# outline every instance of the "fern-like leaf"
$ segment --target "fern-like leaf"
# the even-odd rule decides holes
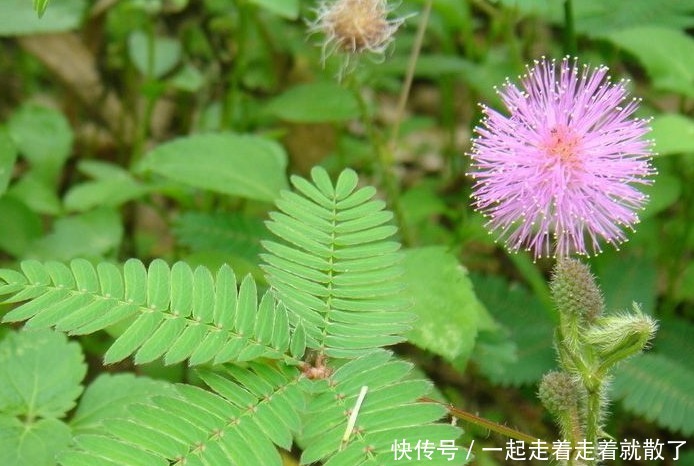
[[[431,390],[431,382],[408,377],[412,367],[409,363],[393,358],[389,351],[377,350],[346,363],[334,372],[329,380],[303,382],[318,392],[309,403],[301,440],[305,448],[301,458],[302,465],[322,460],[329,466],[346,466],[399,464],[393,449],[395,443],[404,441],[412,447],[419,443],[430,442],[437,450],[442,441],[454,441],[460,436],[461,430],[455,426],[436,422],[446,414],[446,409],[441,405],[417,401]],[[431,459],[421,456],[418,461],[415,452],[406,464],[451,464],[448,458],[436,452]],[[465,455],[458,449],[455,464],[460,464]],[[349,420],[357,410],[353,429],[349,428]],[[360,392],[364,393],[361,404],[357,403]]]
[[[399,243],[390,239],[396,233],[396,227],[388,224],[392,217],[382,201],[373,199],[376,192],[372,187],[357,189],[357,176],[353,170],[344,170],[334,186],[324,169],[313,168],[312,183],[300,177],[291,177],[297,192],[284,191],[276,204],[280,212],[272,212],[267,227],[280,241],[264,241],[263,245],[269,253],[261,255],[269,282],[287,308],[293,326],[301,324],[305,331],[307,345],[333,357],[354,357],[379,347],[393,344],[403,340],[402,334],[408,329],[410,314],[402,312],[402,302],[397,295],[401,288]]]
[[[290,346],[288,317],[284,308],[267,292],[259,302],[255,282],[247,275],[238,288],[234,272],[227,266],[221,267],[215,276],[203,266],[193,270],[185,263],[179,261],[170,268],[164,261],[154,260],[147,269],[139,260],[131,259],[120,268],[110,263],[101,263],[94,267],[89,261],[76,259],[69,266],[56,262],[25,261],[21,265],[23,273],[0,269],[0,296],[11,295],[5,302],[29,301],[6,314],[4,322],[27,321],[27,327],[53,326],[58,330],[75,335],[92,333],[123,321],[130,322],[103,357],[106,363],[117,362],[135,353],[135,363],[145,363],[163,356],[167,364],[189,359],[190,364],[199,364],[212,360],[216,363],[251,360],[259,357],[282,358]]]
[[[617,368],[613,388],[614,398],[622,399],[623,405],[626,409],[671,430],[680,432],[686,436],[694,435],[694,372],[684,365],[665,356],[653,353],[649,353],[635,357],[625,362]]]
[[[199,371],[201,377],[214,393],[193,386],[181,384],[177,386],[178,397],[168,395],[154,397],[150,403],[130,406],[128,419],[111,420],[104,425],[105,432],[99,436],[93,434],[76,436],[74,449],[62,454],[59,460],[63,466],[104,465],[133,466],[251,465],[280,466],[282,461],[276,446],[286,449],[291,447],[293,435],[300,427],[300,411],[305,405],[304,396],[299,386],[299,372],[295,367],[251,363],[245,368],[229,364],[211,370]]]

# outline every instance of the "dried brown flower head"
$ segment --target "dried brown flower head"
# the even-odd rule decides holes
[[[388,19],[390,10],[385,0],[337,0],[321,2],[317,10],[317,18],[310,25],[310,33],[321,32],[326,36],[323,42],[323,60],[335,52],[342,52],[348,54],[347,61],[350,54],[354,55],[368,52],[376,54],[382,54],[393,40],[393,35],[404,21],[404,18]]]

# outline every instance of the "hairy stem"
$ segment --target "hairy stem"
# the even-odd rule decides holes
[[[586,408],[586,444],[596,449],[598,440],[602,415],[602,409],[601,384],[598,382],[596,387],[590,387],[588,391],[588,396]],[[597,460],[587,461],[587,465],[597,465]]]

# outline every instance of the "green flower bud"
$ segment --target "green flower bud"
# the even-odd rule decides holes
[[[601,318],[584,333],[584,341],[595,349],[602,361],[601,370],[604,373],[614,364],[640,352],[647,347],[648,343],[654,336],[657,330],[657,322],[649,316],[642,313],[638,305],[634,303],[634,314],[620,314]]]
[[[555,267],[550,287],[553,299],[559,311],[568,314],[574,318],[578,318],[587,323],[591,323],[602,314],[604,307],[603,297],[597,284],[587,265],[575,259],[563,258],[558,261]]]
[[[578,382],[569,374],[565,372],[554,371],[544,374],[539,386],[538,396],[545,407],[552,415],[559,416],[576,408],[582,396],[582,391]]]

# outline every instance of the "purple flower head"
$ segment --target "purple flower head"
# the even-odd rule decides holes
[[[557,63],[543,58],[521,78],[522,90],[508,82],[498,92],[509,113],[508,117],[483,105],[484,120],[475,130],[477,134],[471,150],[472,166],[469,174],[476,180],[473,189],[474,207],[488,218],[487,227],[505,241],[510,250],[526,249],[532,252],[535,258],[552,255],[564,257],[573,253],[590,254],[601,252],[600,240],[616,245],[626,240],[624,227],[630,228],[639,221],[636,211],[643,207],[648,198],[633,185],[651,183],[648,177],[656,173],[650,164],[652,142],[642,138],[649,130],[648,121],[631,117],[639,105],[637,100],[625,100],[628,94],[624,81],[611,84],[604,66],[593,69],[585,65],[579,69],[568,57]]]

